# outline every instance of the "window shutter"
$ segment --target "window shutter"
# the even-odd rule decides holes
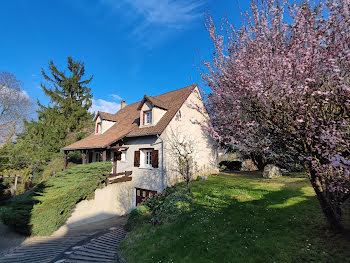
[[[140,165],[140,151],[135,151],[134,160],[134,167],[139,167]]]
[[[117,154],[117,160],[120,161],[121,159],[121,152],[119,151],[115,154]]]
[[[98,122],[96,125],[96,133],[100,132],[99,131],[98,127],[99,129],[98,124]]]
[[[152,167],[154,168],[158,168],[158,161],[159,163],[158,158],[159,160],[158,155],[158,150],[152,150]]]
[[[145,112],[143,112],[143,125],[145,125]]]

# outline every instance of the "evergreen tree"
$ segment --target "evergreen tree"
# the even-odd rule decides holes
[[[62,147],[86,136],[93,125],[92,119],[94,115],[87,111],[91,107],[92,101],[91,89],[87,85],[92,81],[92,76],[86,79],[83,79],[85,71],[84,63],[80,61],[76,61],[69,57],[67,66],[69,73],[63,70],[58,70],[53,61],[50,61],[49,68],[50,75],[43,70],[42,71],[43,76],[47,83],[41,85],[45,94],[50,98],[50,102],[48,106],[44,106],[38,100],[37,120],[32,120],[29,122],[24,121],[24,129],[23,133],[18,135],[16,143],[7,146],[0,150],[3,154],[0,155],[8,156],[6,165],[0,166],[0,171],[6,169],[24,169],[29,168],[36,173],[44,169],[47,163],[54,158],[59,158],[59,152]]]
[[[48,87],[43,84],[40,84],[46,95],[50,97],[50,101],[56,108],[57,113],[62,114],[66,120],[66,127],[68,132],[74,131],[83,127],[87,121],[91,120],[93,116],[88,111],[92,104],[91,88],[86,86],[92,81],[93,75],[87,79],[81,80],[85,73],[85,67],[83,62],[79,61],[74,61],[72,57],[68,57],[68,62],[67,66],[71,76],[66,76],[65,71],[59,71],[51,59],[49,67],[52,76],[47,75],[43,69],[42,72],[43,76],[51,87]],[[42,111],[45,111],[45,107],[40,104],[39,105]]]

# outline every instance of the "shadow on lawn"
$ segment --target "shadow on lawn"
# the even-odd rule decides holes
[[[215,189],[207,188],[198,185],[203,192],[193,205],[194,210],[201,211],[201,215],[209,215],[217,213],[217,218],[213,217],[211,224],[203,226],[209,237],[214,234],[220,237],[214,240],[221,246],[226,247],[226,251],[217,247],[212,249],[216,254],[207,255],[218,262],[263,262],[267,259],[278,262],[309,262],[316,259],[320,262],[340,262],[350,257],[350,242],[346,240],[344,236],[336,235],[329,231],[316,197],[305,191],[305,183],[298,181],[289,181],[277,182],[283,185],[278,189],[265,189],[254,183],[248,187],[237,185],[224,185],[228,190],[239,194],[223,195]],[[238,178],[257,177],[248,173],[236,176]],[[241,259],[230,261],[234,255],[240,255]],[[260,261],[256,258],[252,261],[254,253],[260,255]],[[272,181],[266,181],[276,183]]]

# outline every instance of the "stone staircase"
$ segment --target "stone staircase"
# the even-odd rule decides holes
[[[52,262],[59,263],[64,262],[71,263],[75,262],[79,263],[86,262],[118,262],[117,255],[117,248],[122,239],[124,238],[126,233],[121,226],[113,227],[102,232],[97,232],[85,234],[73,235],[69,235],[58,237],[53,236],[45,237],[38,237],[24,241],[20,246],[0,255],[0,263],[14,263],[23,262],[48,263]]]

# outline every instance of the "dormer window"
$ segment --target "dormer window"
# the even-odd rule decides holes
[[[152,111],[146,111],[144,112],[143,125],[148,125],[152,124]]]
[[[98,124],[97,122],[96,128],[96,132],[97,134],[102,132],[102,126],[100,121]]]

